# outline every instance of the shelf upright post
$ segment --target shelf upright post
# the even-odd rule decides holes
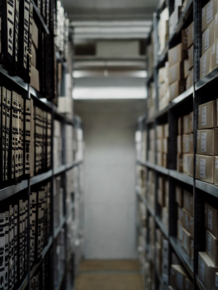
[[[198,253],[200,250],[204,250],[204,227],[202,226],[204,223],[203,219],[204,215],[204,209],[203,196],[202,192],[197,189],[195,185],[196,185],[196,155],[197,139],[198,117],[198,106],[201,101],[201,90],[196,91],[195,88],[196,84],[200,78],[200,61],[202,46],[201,32],[202,12],[202,1],[197,0],[193,0],[193,8],[194,30],[194,48],[193,52],[194,56],[194,86],[193,93],[194,99],[193,97],[194,119],[194,148],[193,181],[194,206],[194,266],[193,264],[194,272],[194,289],[198,289],[196,282],[196,278],[198,270]]]
[[[51,271],[50,274],[51,282],[50,280],[50,285],[52,285],[52,289],[55,289],[54,280],[54,237],[54,214],[54,173],[55,175],[54,168],[54,155],[53,151],[54,147],[53,143],[54,137],[54,105],[52,105],[52,117],[51,136],[52,140],[51,145],[51,164],[52,168],[51,187],[51,211],[50,209],[51,215],[51,231],[53,243],[52,244],[50,255],[51,262],[51,266],[49,270]]]
[[[27,195],[28,204],[27,215],[28,215],[27,220],[27,278],[28,276],[27,290],[30,290],[30,194],[31,190],[30,185],[30,177],[28,178]],[[30,99],[30,85],[28,84],[27,94],[27,98]],[[34,113],[32,112],[31,112],[32,114]]]

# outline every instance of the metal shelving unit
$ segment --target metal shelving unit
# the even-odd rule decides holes
[[[64,189],[64,215],[58,228],[54,228],[53,222],[54,210],[53,185],[56,175],[62,175],[63,179],[66,180],[66,172],[76,167],[80,167],[84,161],[76,161],[70,164],[64,164],[59,168],[54,169],[53,164],[54,164],[53,157],[53,128],[54,120],[57,119],[61,122],[64,127],[67,124],[72,125],[72,130],[74,126],[75,128],[74,119],[67,118],[64,114],[60,114],[54,104],[48,102],[43,99],[43,96],[27,83],[24,82],[23,79],[18,76],[11,75],[3,65],[0,65],[0,74],[3,82],[9,83],[14,89],[20,91],[27,98],[32,98],[41,107],[52,113],[52,134],[51,138],[52,142],[51,158],[52,168],[48,171],[24,180],[17,184],[4,188],[0,189],[0,200],[1,202],[18,194],[23,190],[28,201],[31,192],[32,186],[36,186],[45,181],[51,181],[51,214],[50,218],[51,226],[51,235],[47,244],[43,250],[40,261],[34,265],[32,270],[30,272],[30,250],[27,251],[28,267],[27,274],[21,283],[20,287],[14,289],[21,290],[30,290],[30,280],[38,271],[46,255],[51,251],[51,258],[53,261],[54,251],[54,241],[66,224],[66,202],[65,198],[66,190],[66,183],[63,185]],[[45,34],[52,34],[45,22],[38,8],[33,0],[32,0],[34,11],[34,18],[41,27]],[[66,275],[63,275],[58,289],[64,289],[62,285],[65,285],[65,279]],[[30,210],[28,207],[28,226],[27,230],[29,236],[30,228]],[[49,271],[53,272],[54,263],[51,263]],[[63,135],[63,143],[65,147],[65,129]],[[54,282],[50,281],[51,289],[54,289]],[[64,66],[67,65],[61,60],[60,55],[58,61],[61,61]],[[65,154],[62,162],[66,161]],[[65,234],[65,239],[67,238]],[[29,242],[28,247],[29,249]]]
[[[202,79],[200,79],[200,63],[202,40],[201,22],[202,20],[202,8],[209,1],[205,0],[189,0],[178,22],[168,40],[165,47],[162,52],[158,55],[158,40],[157,31],[159,16],[164,7],[164,1],[159,2],[161,3],[153,17],[153,25],[152,29],[153,35],[153,49],[154,61],[152,73],[154,74],[149,76],[146,83],[147,92],[152,80],[155,90],[155,104],[156,112],[153,117],[149,118],[148,109],[146,109],[144,117],[138,120],[138,130],[143,131],[147,131],[151,128],[155,129],[157,125],[167,123],[169,124],[169,132],[170,136],[168,146],[168,152],[170,155],[170,160],[167,169],[157,165],[157,159],[154,164],[148,161],[137,161],[137,165],[144,167],[155,172],[156,181],[155,184],[155,210],[152,210],[146,199],[140,197],[140,201],[145,203],[148,214],[154,217],[156,227],[160,229],[164,236],[168,238],[170,248],[170,252],[175,252],[184,267],[193,279],[194,289],[206,290],[198,277],[198,251],[205,251],[204,240],[205,240],[204,225],[204,202],[211,199],[217,202],[218,194],[218,186],[195,179],[196,163],[196,152],[198,120],[198,106],[217,98],[214,93],[218,79],[218,68],[215,69]],[[158,83],[158,69],[164,65],[164,61],[167,60],[167,53],[169,49],[181,42],[180,35],[180,30],[187,28],[194,19],[194,69],[193,86],[175,98],[167,107],[160,111],[158,97],[159,92]],[[194,201],[194,259],[192,260],[187,254],[183,248],[180,241],[176,238],[177,220],[176,218],[177,214],[175,208],[175,187],[178,182],[186,188],[192,188]],[[193,176],[189,176],[183,173],[177,171],[176,166],[177,123],[178,117],[187,114],[192,111],[194,112],[194,145]],[[160,219],[158,209],[157,196],[157,179],[160,174],[163,174],[169,182],[169,231],[167,231]],[[174,0],[166,1],[170,14],[174,11]],[[147,142],[146,160],[148,160],[148,150],[149,134],[147,134]],[[159,285],[154,283],[157,290]],[[150,38],[147,39],[149,44]]]

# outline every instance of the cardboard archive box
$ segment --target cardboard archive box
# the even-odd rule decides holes
[[[206,155],[217,156],[218,154],[218,128],[216,129],[197,130],[197,154]]]
[[[196,155],[196,178],[210,183],[214,183],[214,160],[215,160],[213,156],[201,155]]]

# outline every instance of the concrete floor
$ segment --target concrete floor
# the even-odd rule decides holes
[[[87,261],[83,261],[80,266],[80,272],[76,280],[75,286],[75,290],[144,290],[142,279],[139,270],[139,262],[132,260],[105,260],[107,261],[99,260],[91,260]]]

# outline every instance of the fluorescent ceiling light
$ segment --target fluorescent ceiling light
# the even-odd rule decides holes
[[[71,24],[71,26],[76,27],[89,27],[93,26],[95,27],[99,26],[104,27],[127,27],[145,27],[149,26],[149,28],[152,24],[152,21],[72,21]]]
[[[127,33],[126,34],[122,33],[124,34],[76,34],[74,35],[75,39],[90,39],[88,40],[95,39],[129,39],[144,39],[148,37],[148,33],[136,34],[137,33],[133,34]]]
[[[132,87],[134,88],[126,88],[122,87],[118,88],[110,88],[112,87],[104,88],[99,88],[95,87],[97,88],[74,88],[72,93],[75,100],[88,100],[93,99],[91,100],[102,99],[145,99],[146,97],[146,91],[145,87],[138,88]]]
[[[119,77],[127,77],[142,78],[146,78],[147,76],[147,71],[143,70],[121,71],[117,71],[109,70],[106,68],[103,70],[97,70],[99,71],[91,70],[74,70],[72,73],[73,78],[95,77]]]

